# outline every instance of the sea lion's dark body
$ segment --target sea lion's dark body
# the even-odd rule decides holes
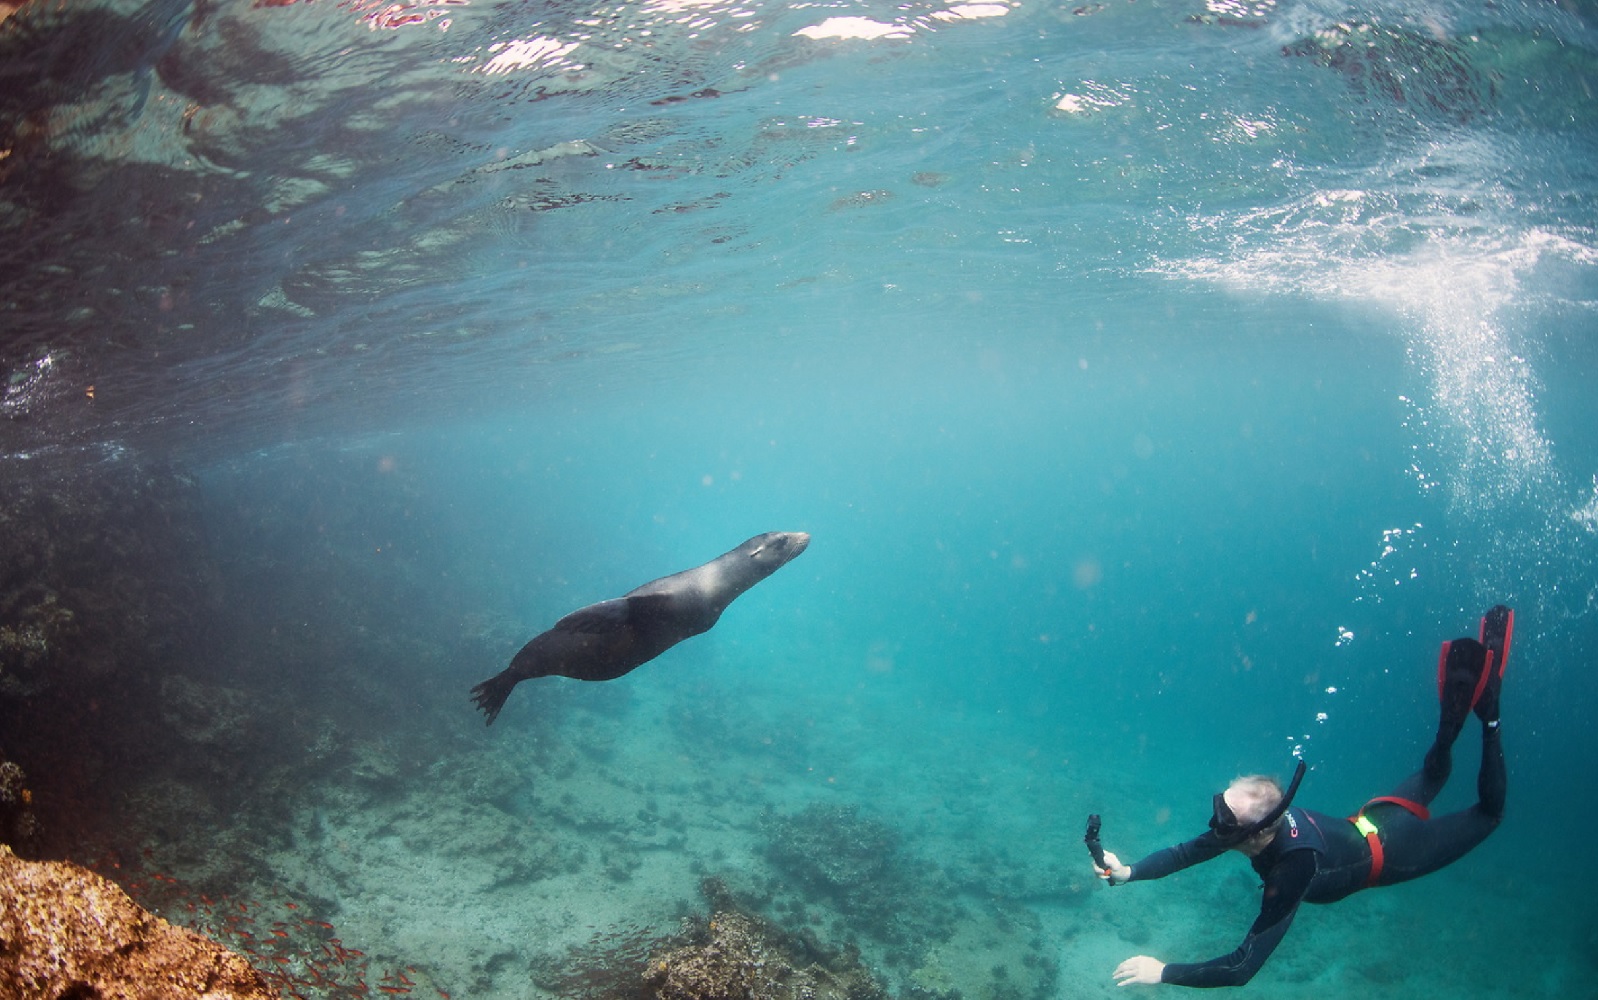
[[[533,638],[518,652],[503,672],[473,688],[471,694],[491,725],[514,686],[524,679],[555,675],[593,681],[613,680],[648,662],[682,640],[709,630],[733,600],[801,553],[809,543],[809,534],[800,532],[771,532],[756,536],[706,564],[647,583],[620,597],[585,607],[561,618],[551,629]]]

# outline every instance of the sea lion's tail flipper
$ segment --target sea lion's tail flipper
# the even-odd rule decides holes
[[[485,725],[492,725],[512,690],[520,679],[510,668],[473,687],[471,693],[473,699],[486,716]]]

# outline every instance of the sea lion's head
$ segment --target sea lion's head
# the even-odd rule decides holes
[[[810,534],[803,532],[767,532],[749,539],[740,546],[737,553],[741,558],[758,567],[761,576],[768,575],[784,565],[803,552],[809,544]]]

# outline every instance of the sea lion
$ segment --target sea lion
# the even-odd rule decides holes
[[[473,687],[471,695],[491,726],[515,684],[527,679],[555,675],[590,681],[613,680],[650,661],[678,642],[710,630],[733,600],[803,552],[811,541],[805,532],[768,532],[754,537],[704,565],[652,581],[618,598],[587,606],[562,617],[552,628],[527,642],[503,672]]]

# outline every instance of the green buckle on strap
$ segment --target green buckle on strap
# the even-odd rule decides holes
[[[1378,829],[1374,823],[1362,813],[1353,820],[1356,828],[1361,835],[1368,837],[1377,833]]]

